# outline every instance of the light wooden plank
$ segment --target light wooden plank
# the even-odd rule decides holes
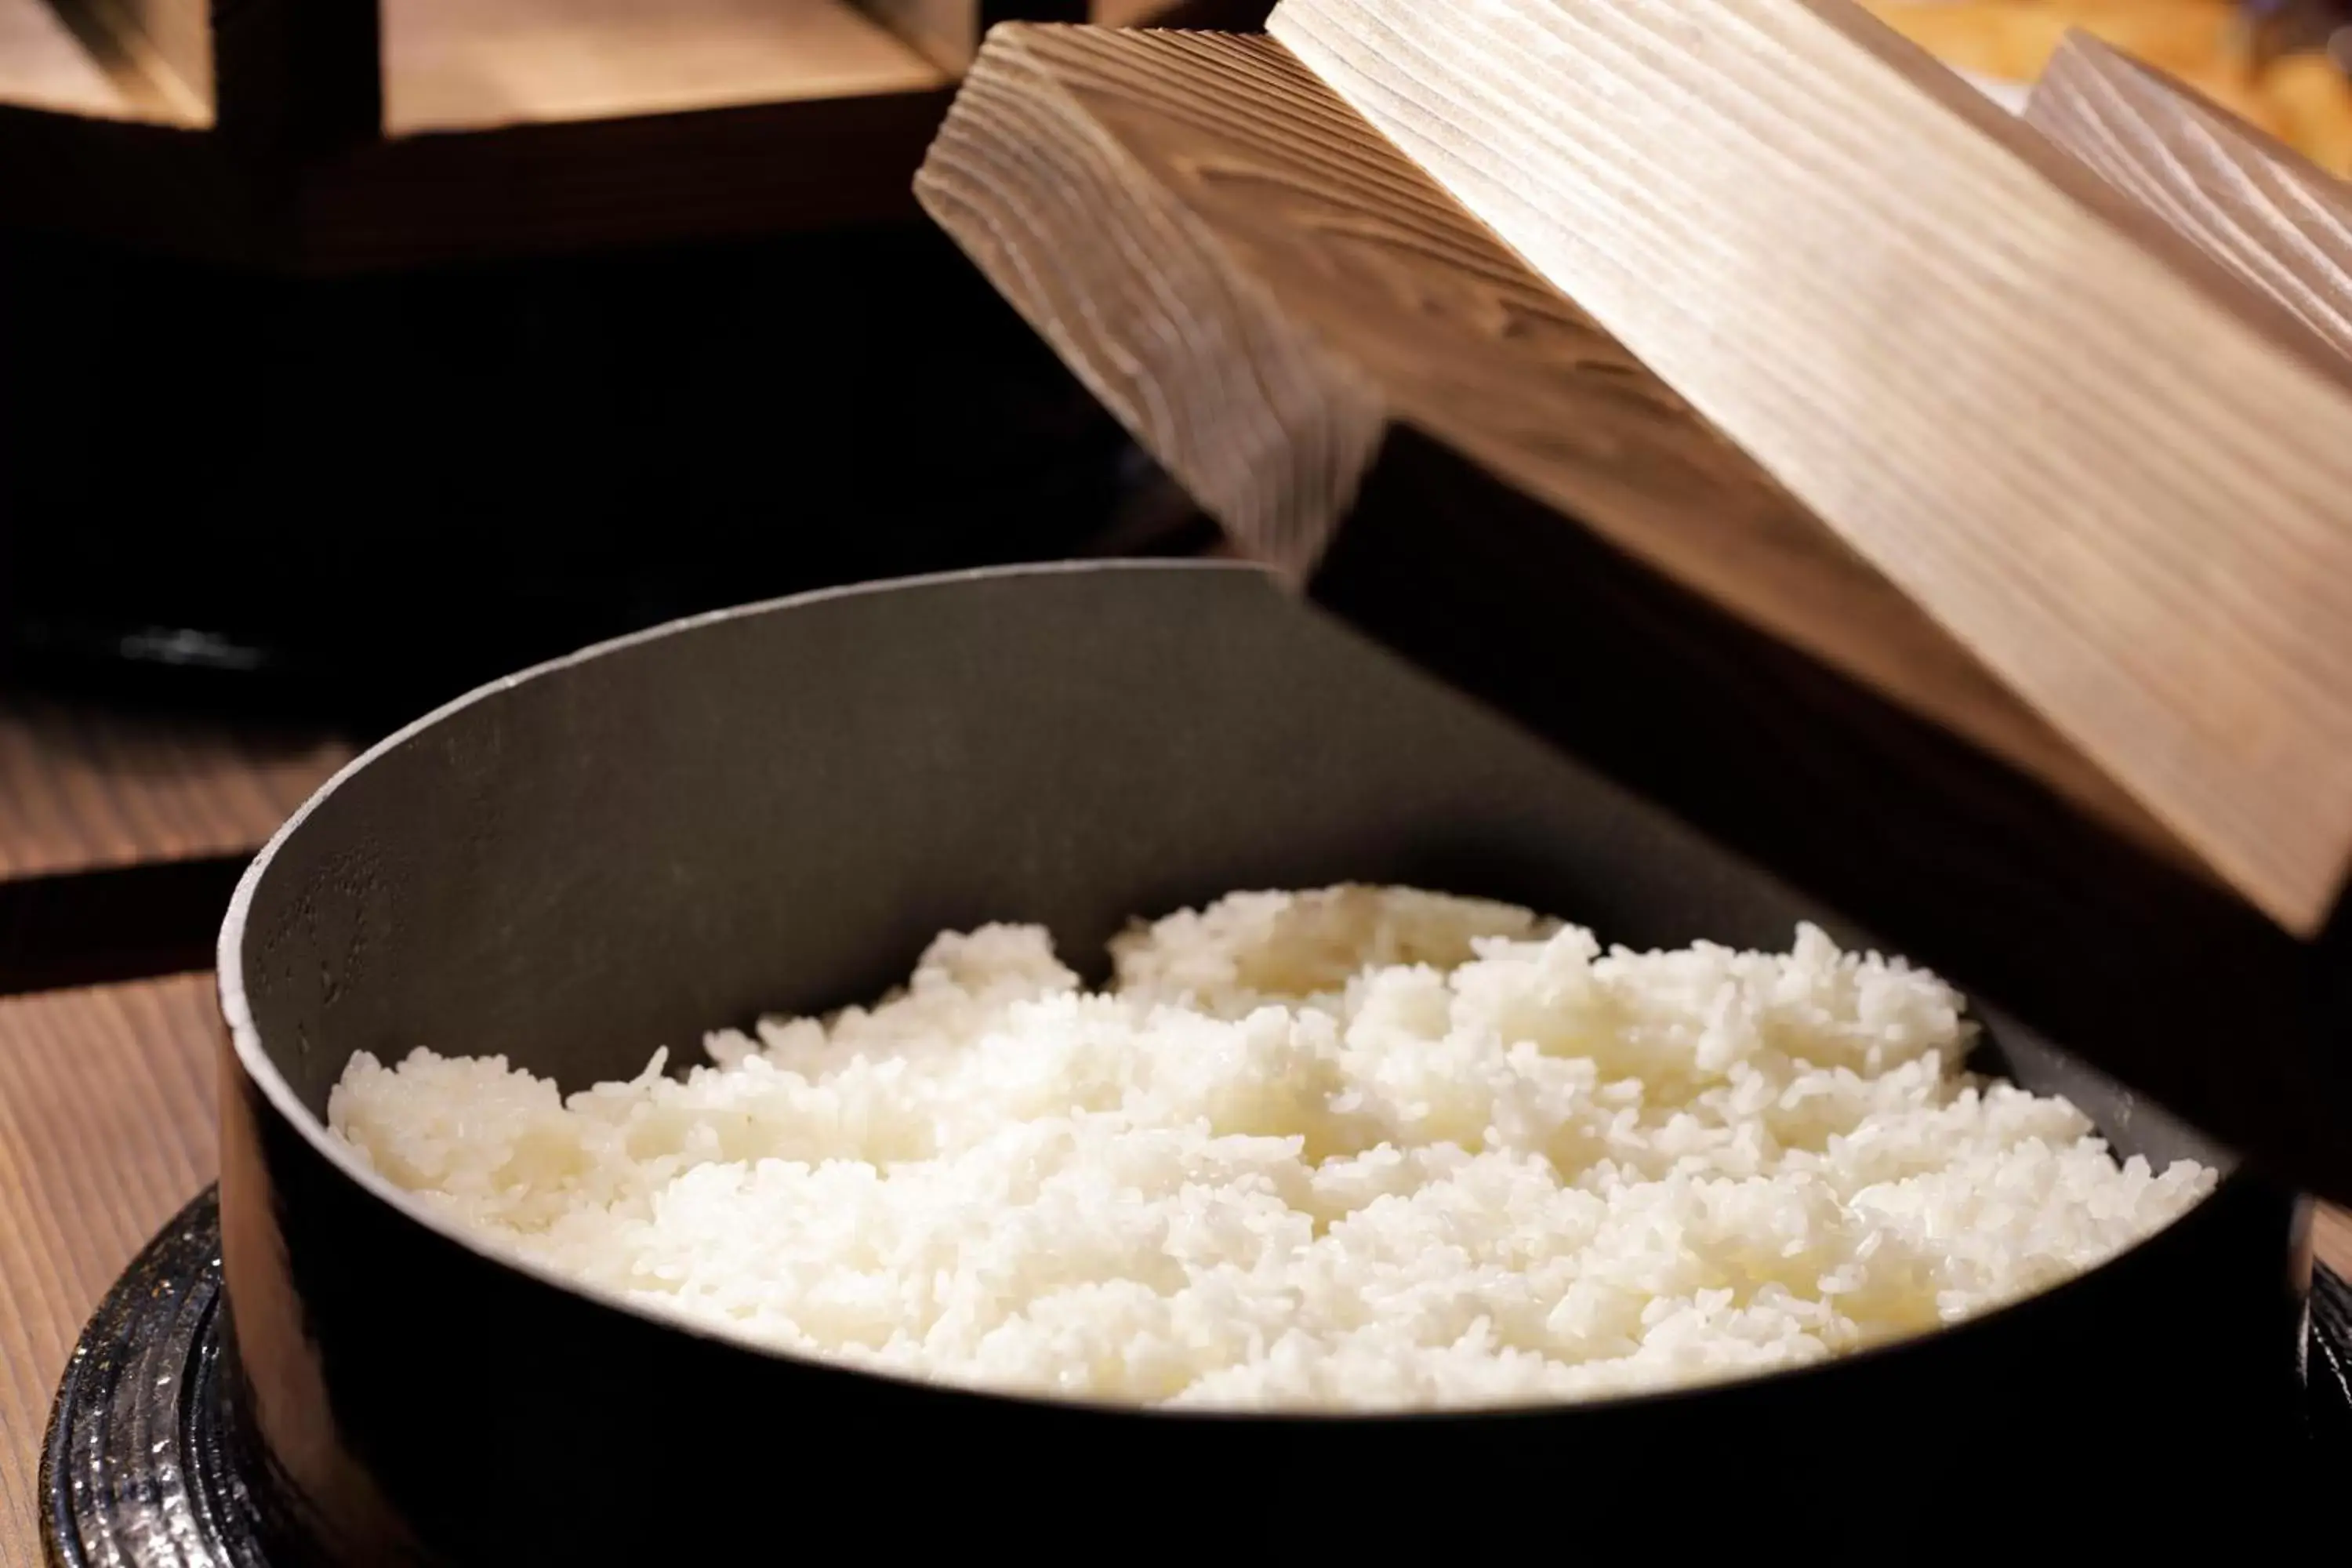
[[[2095,38],[2076,34],[2059,49],[2028,101],[2027,121],[2070,151],[2125,195],[2284,308],[2338,353],[2352,353],[2352,186],[2331,175],[2291,147]]]
[[[0,993],[114,980],[184,969],[205,962],[240,867],[309,795],[353,753],[346,743],[317,733],[241,727],[16,697],[0,701]]]
[[[210,975],[196,974],[136,984],[0,1001],[0,1563],[29,1568],[41,1562],[37,1490],[39,1447],[55,1388],[85,1321],[122,1268],[166,1220],[214,1177],[215,1164],[213,1102],[215,1006]]]
[[[213,79],[209,0],[51,0],[58,11],[139,100],[153,117],[194,128],[211,124]]]
[[[2352,847],[2352,389],[2294,321],[1847,0],[1492,0],[1439,7],[1410,0],[1285,0],[1269,26],[1341,94],[1791,489],[2270,915],[2297,932],[2315,931],[2336,896]]]
[[[2314,1250],[2316,1259],[2342,1279],[2352,1282],[2352,1213],[2322,1205],[2315,1213],[2314,1226]]]
[[[2187,857],[2147,816],[1913,605],[1271,40],[1022,27],[992,39],[917,183],[928,207],[1193,496],[1260,557],[1307,566],[1342,524],[1391,421],[1423,429],[1562,512],[1561,531],[1587,527],[1714,601],[2018,767],[2123,835]]]
[[[946,84],[948,73],[845,0],[383,0],[386,129],[393,133],[657,114],[740,105],[932,91]],[[778,156],[822,158],[823,148],[780,149]]]
[[[354,753],[348,743],[314,734],[230,730],[215,724],[132,714],[17,697],[0,706],[0,881],[70,875],[156,863],[253,854],[303,800]]]
[[[136,109],[131,100],[45,0],[0,0],[0,102],[60,112],[107,118],[132,118]]]

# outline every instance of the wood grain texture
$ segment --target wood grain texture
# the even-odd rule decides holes
[[[699,109],[936,89],[948,80],[943,70],[845,0],[670,0],[653,7],[630,0],[383,0],[384,129],[394,134],[600,118],[667,114]],[[778,155],[818,156],[820,149],[779,149]]]
[[[2335,1045],[2352,1024],[2351,918],[2315,948],[1987,737],[1936,637],[1903,640],[1917,612],[1869,572],[1739,455],[1279,47],[1265,40],[1024,26],[993,34],[917,184],[927,207],[1197,499],[1261,554],[1285,557],[1319,605],[1854,919],[1880,942],[1915,956],[2314,1189],[2352,1200],[2352,1066]]]
[[[917,197],[1097,393],[1228,528],[1292,570],[1303,572],[1348,505],[1381,440],[1388,413],[1374,377],[1329,347],[1233,257],[1109,121],[1124,103],[1150,132],[1168,122],[1198,138],[1198,166],[1221,169],[1223,146],[1254,155],[1248,74],[1277,61],[1265,43],[1219,37],[1011,26],[992,34],[916,180]],[[1319,154],[1314,119],[1296,112],[1297,73],[1264,84],[1274,113],[1302,132],[1309,156]]]
[[[1204,506],[1257,553],[1303,571],[1340,525],[1391,421],[1424,430],[1741,616],[1969,738],[2138,840],[2179,853],[2163,829],[1774,481],[1497,240],[1274,41],[1201,36],[1117,37],[1082,29],[1013,29],[992,38],[918,180],[919,195],[997,284]]]
[[[198,721],[116,713],[18,696],[0,704],[0,881],[255,852],[303,800],[354,753],[344,742],[314,736],[245,732]]]
[[[2341,511],[2352,478],[2352,388],[2299,323],[1847,0],[1497,0],[1467,8],[1398,0],[1285,0],[1268,28],[1404,151],[1785,484],[2252,900],[2294,931],[2315,931],[2335,902],[2352,853],[2352,537]]]
[[[334,738],[247,730],[200,721],[151,717],[16,697],[0,702],[0,994],[121,980],[208,964],[216,927],[245,863],[295,808],[353,752]]]
[[[51,0],[58,12],[128,89],[148,117],[194,128],[212,123],[212,59],[208,0]]]
[[[116,119],[134,117],[135,100],[46,0],[0,0],[0,102],[59,113]]]
[[[166,1219],[213,1178],[215,1005],[209,975],[197,974],[112,988],[0,1000],[0,1563],[32,1568],[41,1561],[36,1497],[39,1445],[54,1390],[82,1323],[122,1268]]]
[[[2027,101],[2026,120],[2208,255],[2272,298],[2339,353],[2352,354],[2352,186],[2328,174],[2298,152],[2096,39],[2077,35],[2062,45]]]

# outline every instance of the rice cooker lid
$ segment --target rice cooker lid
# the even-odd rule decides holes
[[[1349,47],[1365,29],[1422,27],[1412,9],[1381,0],[1292,0],[1265,38],[1208,51],[1172,38],[1070,29],[999,28],[917,182],[924,205],[1247,553],[1273,563],[1313,603],[1651,798],[2281,1173],[2334,1199],[2352,1201],[2352,1002],[2343,894],[2352,787],[2352,731],[2326,712],[2214,712],[2213,691],[2267,693],[2257,663],[2293,653],[2325,669],[2352,661],[2352,627],[2263,602],[2197,618],[2189,659],[2168,628],[2083,612],[2083,637],[2036,639],[1922,578],[1917,547],[1940,530],[2018,563],[2074,561],[2082,584],[2150,568],[2116,542],[2147,487],[2128,463],[2069,463],[2044,513],[1964,504],[2000,488],[1887,479],[1885,454],[1917,436],[1923,387],[1970,370],[1862,351],[1846,317],[1796,308],[1808,289],[1667,299],[1659,285],[1584,289],[1534,215],[1464,174],[1475,146],[1442,155],[1382,74],[1404,55]],[[1776,184],[1785,275],[1828,267],[1823,233],[1847,249],[1894,243],[1843,212],[1854,203],[1948,244],[1967,280],[2005,266],[2053,295],[2080,255],[2157,256],[2147,295],[2193,325],[2280,351],[2262,372],[2310,391],[2294,430],[2249,434],[2241,464],[2326,468],[2328,432],[2352,464],[2352,371],[2292,342],[2252,292],[2128,214],[1999,110],[1876,37],[1822,34],[1809,66],[1851,78],[1924,136],[1919,190]],[[1848,471],[1801,462],[1820,449],[1732,381],[1763,310],[1796,385],[1835,373]],[[2077,251],[1977,243],[1998,216],[1953,205],[1984,159],[2025,160],[2047,184]],[[2197,558],[2158,563],[2224,598],[2254,580],[2266,531],[2352,571],[2352,528],[2251,510]],[[2053,411],[1993,384],[1937,402],[1942,455],[2018,447]],[[2123,348],[2110,395],[2162,444],[2160,412],[2137,384],[2172,365],[2159,323]],[[2145,709],[2125,740],[2067,661],[2100,662]],[[1437,30],[1418,55],[1436,90],[1475,100],[1481,78]],[[1594,222],[1641,220],[1651,181],[1578,194]],[[1699,149],[1651,145],[1689,199],[1717,177]],[[1566,145],[1583,134],[1566,98],[1517,104]],[[1709,46],[1718,69],[1788,42],[1745,29]],[[2169,773],[2186,765],[2231,786],[2189,811]],[[1712,357],[1684,341],[1696,320],[1738,340]],[[2190,685],[2126,679],[2135,664],[2204,672]],[[1253,104],[1210,130],[1190,105]],[[1901,527],[1860,515],[1893,494]],[[1547,57],[1566,83],[1594,64]],[[1957,115],[1982,144],[1943,134]],[[1078,169],[1092,198],[1066,200]]]

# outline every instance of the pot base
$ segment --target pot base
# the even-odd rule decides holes
[[[136,1568],[270,1568],[252,1499],[232,1460],[219,1394],[221,1263],[217,1198],[209,1188],[175,1216],[128,1268],[86,1325],[60,1385],[44,1447],[39,1490],[47,1561],[58,1568],[122,1563]],[[2305,1412],[2311,1440],[2333,1449],[2352,1450],[2352,1286],[2315,1266],[2311,1300]]]
[[[131,1264],[85,1326],[60,1384],[45,1440],[38,1491],[47,1562],[68,1568],[119,1563],[140,1568],[268,1568],[249,1494],[231,1461],[218,1392],[222,1276],[216,1191],[209,1188],[180,1212]]]

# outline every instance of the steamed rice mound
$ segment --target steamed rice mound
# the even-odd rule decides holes
[[[1399,889],[1238,895],[1120,938],[1110,992],[1085,992],[1039,929],[1000,925],[937,939],[905,989],[874,1007],[708,1037],[709,1065],[670,1079],[659,1051],[638,1079],[572,1095],[493,1058],[353,1057],[331,1100],[330,1125],[378,1173],[492,1247],[685,1319],[782,1350],[963,1385],[1116,1401],[1242,1409],[1463,1406],[1578,1399],[1784,1368],[1937,1327],[2058,1283],[2165,1226],[2211,1190],[2210,1170],[2116,1161],[2071,1105],[1958,1072],[1970,1039],[1958,994],[1932,975],[1800,930],[1790,953],[1602,951],[1591,932],[1500,906]]]

